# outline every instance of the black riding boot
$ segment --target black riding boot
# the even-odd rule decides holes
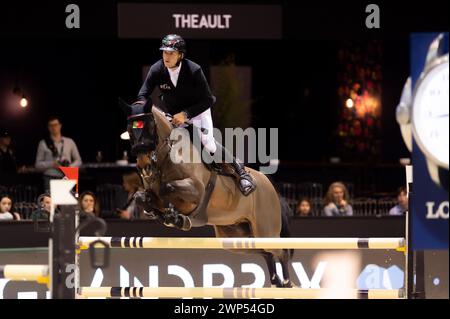
[[[243,195],[247,196],[251,193],[256,189],[256,185],[251,175],[245,171],[245,167],[244,164],[239,162],[226,148],[216,141],[217,149],[215,154],[222,154],[224,161],[222,162],[218,162],[218,164],[225,165],[231,168],[237,177],[238,186]],[[215,156],[212,157],[216,160]]]

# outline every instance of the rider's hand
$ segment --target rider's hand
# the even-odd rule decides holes
[[[140,100],[135,102],[131,105],[141,105],[145,104],[145,101]]]
[[[172,123],[176,126],[182,125],[184,123],[188,120],[186,114],[187,113],[181,112],[176,114],[175,114],[172,119]]]

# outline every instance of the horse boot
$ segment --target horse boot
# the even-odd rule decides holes
[[[181,230],[185,231],[189,231],[192,227],[192,223],[189,217],[184,215],[177,212],[172,204],[169,204],[169,206],[166,210],[165,215],[164,213],[162,217],[163,221],[163,224],[168,227],[174,227]]]
[[[186,216],[177,212],[171,203],[164,213],[153,207],[150,198],[151,196],[144,191],[137,191],[134,196],[136,201],[136,205],[144,210],[144,214],[149,218],[158,221],[166,226],[170,227],[174,227],[184,231],[190,230],[192,226],[191,220]]]
[[[231,168],[237,178],[237,182],[240,190],[243,195],[247,196],[253,192],[256,188],[256,185],[251,175],[245,171],[245,167],[244,164],[239,162],[226,148],[216,141],[217,149],[215,154],[219,151],[224,157],[224,161],[219,164],[226,166],[226,168]]]

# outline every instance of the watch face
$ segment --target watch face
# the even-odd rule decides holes
[[[436,164],[448,168],[449,166],[449,63],[447,54],[446,59],[429,70],[418,82],[413,102],[413,109],[412,120],[414,135],[419,146],[426,156]]]

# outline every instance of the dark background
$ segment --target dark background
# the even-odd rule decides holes
[[[448,1],[429,1],[421,5],[407,1],[376,1],[381,10],[381,30],[369,30],[364,27],[366,2],[347,1],[331,2],[266,1],[257,3],[281,4],[283,8],[283,40],[188,40],[188,57],[201,64],[208,76],[210,65],[217,64],[230,53],[235,55],[237,65],[250,65],[252,69],[252,127],[280,127],[280,160],[326,162],[330,156],[339,156],[333,134],[336,129],[338,112],[337,81],[337,50],[345,43],[365,43],[375,40],[382,42],[383,58],[381,155],[380,163],[398,163],[398,158],[410,156],[402,141],[395,117],[395,110],[404,83],[409,73],[409,32],[448,31]],[[117,40],[116,3],[112,1],[78,2],[81,10],[81,30],[68,30],[64,27],[65,7],[70,1],[32,3],[20,1],[1,6],[0,15],[0,126],[8,129],[13,136],[19,163],[33,164],[38,142],[46,133],[46,120],[49,115],[60,115],[63,122],[63,134],[73,138],[77,144],[84,162],[94,161],[96,152],[100,150],[108,161],[115,161],[129,145],[118,137],[125,129],[125,118],[116,105],[119,96],[130,102],[134,100],[141,84],[142,65],[151,64],[160,57],[159,40]],[[30,99],[30,106],[22,110],[11,102],[13,86],[18,83]],[[196,3],[213,3],[210,1],[196,1]],[[307,88],[309,95],[303,94]]]

